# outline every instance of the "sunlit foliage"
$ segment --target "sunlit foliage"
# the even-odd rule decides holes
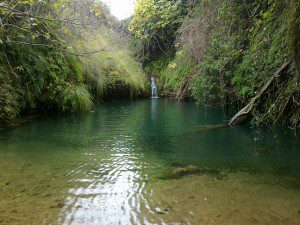
[[[180,1],[158,0],[138,0],[136,4],[135,10],[134,17],[130,24],[130,29],[134,32],[137,37],[143,40],[148,40],[155,37],[162,39],[168,38],[169,33],[165,33],[162,31],[167,31],[170,29],[174,29],[179,22],[179,12],[180,14],[179,7]]]
[[[12,122],[14,118],[29,112],[45,113],[58,112],[89,112],[96,101],[108,97],[106,93],[109,89],[109,96],[119,91],[118,83],[122,83],[122,90],[127,90],[120,94],[132,97],[145,93],[145,77],[138,64],[131,55],[125,36],[120,33],[118,38],[111,38],[117,34],[116,30],[119,25],[118,21],[110,14],[107,6],[99,1],[89,0],[57,0],[53,1],[43,0],[5,0],[0,2],[0,128]],[[119,50],[120,45],[124,50]]]
[[[141,41],[141,50],[140,57],[141,61],[146,61],[161,54],[162,52],[169,51],[173,49],[173,43],[175,38],[175,34],[181,22],[181,0],[138,0],[135,9],[133,18],[130,23],[129,28],[132,33]]]

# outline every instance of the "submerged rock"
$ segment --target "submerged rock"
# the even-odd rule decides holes
[[[216,169],[214,169],[204,168],[204,172],[210,174],[216,175],[220,174],[220,171]]]
[[[190,165],[189,165],[185,167],[179,167],[173,168],[167,171],[162,178],[164,179],[168,179],[179,178],[185,175],[201,173],[205,171],[201,168],[196,166]]]
[[[263,147],[257,147],[252,150],[256,153],[268,152],[267,151],[267,149]]]
[[[61,208],[65,206],[65,204],[64,200],[60,199],[56,199],[54,204],[49,207],[52,208]]]
[[[163,210],[161,210],[161,209],[157,207],[158,208],[155,208],[156,213],[159,214],[164,215],[162,214],[167,214],[169,211],[169,209],[167,208]]]
[[[218,124],[216,125],[202,125],[198,126],[193,129],[195,131],[201,131],[212,130],[222,128],[226,128],[230,126],[227,124]]]
[[[187,175],[196,174],[205,174],[210,175],[218,179],[219,180],[221,180],[227,177],[227,175],[223,174],[221,174],[219,170],[196,166],[194,165],[188,165],[184,167],[177,167],[167,170],[161,178],[164,179],[173,179],[180,178]]]
[[[227,180],[228,179],[228,175],[219,173],[220,174],[216,174],[214,177],[218,180]]]
[[[49,193],[45,193],[40,196],[42,197],[48,197],[52,195]]]

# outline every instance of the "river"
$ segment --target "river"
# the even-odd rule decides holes
[[[218,108],[204,108],[189,102],[179,102],[163,99],[132,101],[114,101],[102,104],[96,107],[94,112],[85,115],[53,116],[42,118],[2,132],[0,134],[0,224],[171,224],[290,224],[300,224],[300,142],[296,132],[288,128],[272,129],[258,128],[254,129],[248,124],[241,126],[210,129],[201,125],[213,125],[226,123],[230,116]]]

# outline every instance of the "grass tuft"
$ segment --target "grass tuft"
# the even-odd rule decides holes
[[[76,86],[69,84],[67,88],[61,93],[61,100],[62,98],[61,106],[64,112],[65,111],[76,112],[80,112],[82,113],[91,111],[93,106],[93,102],[90,94],[84,85]]]

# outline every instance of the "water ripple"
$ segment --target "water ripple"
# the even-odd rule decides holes
[[[274,133],[266,131],[256,132],[245,126],[211,130],[194,130],[200,124],[219,124],[225,122],[222,112],[214,109],[208,112],[192,103],[169,102],[162,99],[157,101],[119,102],[112,102],[87,115],[50,118],[35,122],[0,134],[0,170],[6,172],[0,173],[0,208],[0,222],[4,214],[4,225],[14,220],[24,224],[89,224],[105,225],[110,224],[188,224],[194,219],[199,222],[193,224],[212,224],[211,220],[204,220],[204,214],[214,217],[219,214],[218,210],[228,211],[227,218],[232,218],[232,199],[239,198],[239,204],[249,211],[249,205],[254,205],[253,210],[264,204],[253,204],[252,195],[268,201],[269,205],[278,203],[280,210],[284,210],[285,216],[297,211],[291,206],[297,195],[292,191],[288,193],[286,189],[279,193],[273,188],[272,194],[267,194],[272,185],[267,186],[265,193],[269,198],[259,196],[264,187],[253,193],[254,186],[236,171],[249,171],[262,177],[264,171],[279,175],[287,174],[292,184],[290,190],[294,190],[297,183],[293,181],[295,173],[299,176],[299,139],[286,131],[274,137]],[[217,181],[218,175],[214,177],[200,176],[196,179],[183,178],[170,180],[162,179],[167,171],[172,171],[192,164],[201,168],[211,168],[215,171],[230,170],[236,177],[232,181]],[[240,189],[245,188],[242,196],[236,196]],[[204,200],[209,196],[208,200],[219,197],[208,203]],[[219,209],[227,201],[226,209]],[[224,219],[222,214],[218,219]]]

